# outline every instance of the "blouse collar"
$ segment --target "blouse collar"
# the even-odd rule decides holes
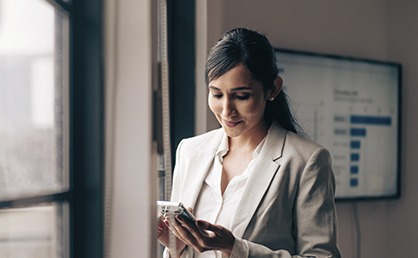
[[[223,157],[228,153],[229,149],[228,137],[227,134],[224,133],[222,139],[216,152],[216,157],[221,164],[223,163]],[[260,154],[265,144],[268,133],[267,133],[265,137],[263,139],[258,145],[255,149],[252,154],[252,158],[254,159],[258,157]]]

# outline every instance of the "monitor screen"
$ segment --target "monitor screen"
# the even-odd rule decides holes
[[[279,49],[275,49],[279,71],[279,75],[283,78],[284,89],[288,96],[291,107],[297,120],[309,138],[327,148],[331,154],[336,184],[336,200],[391,198],[399,197],[400,143],[400,103],[401,65],[395,63],[345,57]]]

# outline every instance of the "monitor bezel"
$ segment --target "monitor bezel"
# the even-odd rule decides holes
[[[289,55],[313,57],[320,59],[331,59],[337,61],[359,63],[373,64],[395,68],[398,74],[397,86],[398,96],[397,102],[398,106],[398,114],[397,149],[397,166],[396,176],[397,180],[396,191],[394,194],[382,195],[373,195],[351,196],[343,196],[335,197],[335,201],[339,202],[352,201],[388,200],[396,200],[401,198],[401,177],[402,161],[401,163],[402,141],[401,135],[402,127],[402,64],[396,62],[373,59],[334,54],[329,54],[311,51],[288,49],[286,48],[274,47],[274,53],[283,53]],[[280,59],[277,64],[279,71],[279,76],[281,71],[280,66]]]

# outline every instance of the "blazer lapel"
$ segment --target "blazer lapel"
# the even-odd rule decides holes
[[[193,171],[189,175],[185,180],[184,187],[188,188],[185,195],[181,197],[181,201],[188,207],[194,208],[202,187],[205,179],[214,159],[217,150],[224,134],[223,129],[218,129],[214,137],[209,139],[208,141],[204,141],[200,146],[197,146],[196,150],[199,150],[195,156],[191,157],[188,169],[189,171]]]
[[[182,201],[185,205],[185,206],[194,208],[196,202],[204,181],[212,163],[214,156],[212,153],[205,152],[207,153],[201,153],[191,158],[190,163],[190,170],[196,172],[192,175],[194,176],[190,176],[186,179],[185,186],[190,189],[186,192],[187,194],[181,197]]]
[[[276,173],[280,165],[270,160],[268,160],[263,158],[258,161],[257,170],[253,172],[249,179],[248,184],[244,191],[236,211],[232,226],[233,234],[237,237],[241,238],[245,231],[258,206],[272,179]]]
[[[286,130],[281,127],[277,124],[273,123],[267,135],[265,144],[258,158],[245,188],[233,219],[232,229],[234,236],[241,238],[260,203],[271,182],[275,176],[280,166],[279,159],[281,158],[285,140]]]

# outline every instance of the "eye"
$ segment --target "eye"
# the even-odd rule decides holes
[[[217,98],[221,98],[222,96],[222,94],[217,93],[213,92],[211,93],[212,97]]]
[[[250,94],[242,94],[240,95],[236,95],[236,98],[240,100],[246,100],[250,98]]]

